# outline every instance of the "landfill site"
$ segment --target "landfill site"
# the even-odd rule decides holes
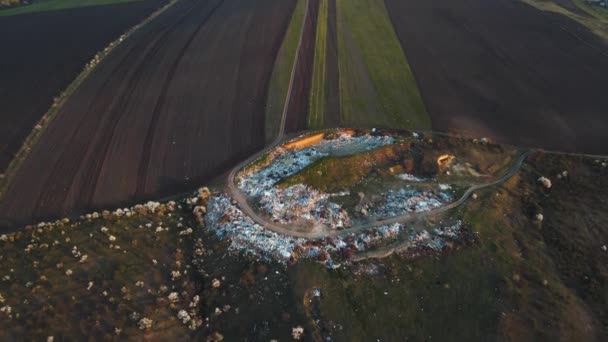
[[[210,200],[206,218],[206,226],[221,239],[230,240],[230,249],[263,259],[292,264],[300,258],[309,258],[333,267],[357,255],[370,254],[389,245],[398,245],[399,250],[418,249],[441,250],[446,244],[456,242],[466,234],[466,225],[458,217],[443,214],[457,206],[456,199],[477,198],[475,193],[465,193],[468,187],[487,183],[504,173],[517,156],[516,149],[490,146],[486,140],[470,142],[463,147],[450,142],[451,138],[443,136],[425,136],[421,133],[339,129],[315,132],[297,137],[267,152],[236,174],[237,196],[230,198],[230,191],[215,196]],[[467,149],[467,154],[457,155],[459,149]]]

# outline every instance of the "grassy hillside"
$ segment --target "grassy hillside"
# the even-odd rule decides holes
[[[49,11],[67,9],[80,7],[105,5],[123,3],[138,1],[145,1],[143,0],[45,0],[34,2],[33,4],[15,7],[10,9],[0,10],[0,16],[9,16],[21,14]]]
[[[427,114],[415,80],[389,18],[383,0],[337,0],[337,11],[338,59],[340,79],[339,83],[341,120],[344,125],[359,126],[382,126],[412,128],[430,128],[430,120]]]

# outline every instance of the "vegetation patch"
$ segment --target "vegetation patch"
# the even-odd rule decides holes
[[[281,181],[278,185],[286,187],[302,183],[324,192],[333,192],[349,188],[356,184],[369,175],[373,171],[400,162],[403,158],[405,152],[409,151],[409,144],[403,143],[404,144],[390,145],[378,148],[372,151],[350,156],[338,157],[328,157],[318,160],[308,167],[296,174]]]
[[[383,0],[337,0],[337,19],[339,82],[341,120],[344,125],[357,126],[378,126],[398,128],[430,128],[430,122],[416,82],[389,18]]]
[[[325,91],[327,70],[327,45],[328,23],[328,4],[329,0],[320,0],[316,32],[312,81],[310,93],[310,101],[308,117],[308,128],[323,128],[325,107],[326,101],[325,97],[326,93]]]

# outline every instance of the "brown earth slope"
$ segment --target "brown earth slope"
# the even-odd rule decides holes
[[[59,216],[82,209],[97,208],[178,192],[209,179],[262,146],[264,142],[264,105],[267,86],[275,56],[296,1],[265,0],[253,2],[245,0],[211,0],[207,1],[181,1],[167,12],[146,26],[108,57],[70,99],[58,117],[51,123],[10,185],[0,205],[0,225],[9,226],[47,217]]]
[[[608,46],[582,26],[563,16],[540,11],[519,1],[507,0],[467,0],[451,1],[385,0],[387,8],[414,73],[432,120],[434,128],[438,130],[490,136],[501,142],[552,149],[602,154],[608,153],[608,95]]]
[[[98,6],[0,17],[0,45],[2,49],[0,56],[0,163],[0,173],[3,172],[35,124],[51,105],[54,97],[60,94],[77,75],[92,57],[129,28],[142,21],[145,17],[164,4],[167,0],[148,0],[122,4]]]

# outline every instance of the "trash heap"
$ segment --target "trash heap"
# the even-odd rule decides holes
[[[363,201],[355,208],[360,212],[373,217],[381,217],[381,218],[398,216],[413,212],[425,212],[442,206],[453,199],[453,195],[447,192],[452,187],[445,185],[439,188],[444,191],[437,192],[432,190],[428,191],[420,191],[411,187],[406,187],[395,190],[390,189],[378,199],[373,201]]]
[[[205,218],[206,225],[220,240],[230,240],[229,250],[267,261],[275,261],[286,264],[295,262],[300,258],[314,259],[324,263],[328,268],[335,268],[340,267],[339,261],[347,260],[353,253],[366,251],[390,239],[401,238],[409,242],[407,249],[418,248],[440,251],[448,241],[459,239],[463,231],[462,222],[458,221],[451,226],[439,227],[429,230],[417,231],[412,227],[397,223],[373,228],[341,236],[312,239],[299,238],[281,234],[265,229],[243,213],[237,206],[233,204],[230,197],[224,194],[211,197],[209,202],[207,214]]]
[[[363,152],[394,143],[395,139],[390,136],[373,136],[368,134],[360,136],[353,136],[346,134],[341,134],[337,138],[329,140],[324,140],[313,146],[302,149],[289,149],[278,148],[273,160],[271,164],[264,168],[252,172],[239,175],[239,188],[249,196],[255,198],[264,194],[264,192],[269,190],[278,182],[283,179],[293,175],[320,159],[329,156],[339,156],[350,155]]]
[[[301,184],[298,184],[284,189],[272,188],[264,193],[259,202],[261,209],[269,215],[274,222],[284,224],[290,223],[302,218],[310,221],[316,224],[322,224],[334,228],[350,227],[350,219],[347,212],[339,205],[330,201],[329,202],[330,194],[324,193]]]
[[[347,155],[359,153],[394,143],[395,139],[389,136],[374,136],[370,135],[354,136],[347,134],[341,134],[337,138],[329,140],[322,140],[316,145],[301,149],[286,149],[278,148],[273,155],[273,161],[266,167],[239,175],[239,188],[251,198],[259,203],[261,210],[276,222],[284,224],[291,223],[299,219],[304,219],[316,224],[321,224],[336,229],[350,226],[350,220],[346,211],[339,205],[329,200],[331,195],[313,189],[302,184],[298,184],[285,188],[276,188],[275,184],[285,178],[293,175],[320,159],[329,156]]]

